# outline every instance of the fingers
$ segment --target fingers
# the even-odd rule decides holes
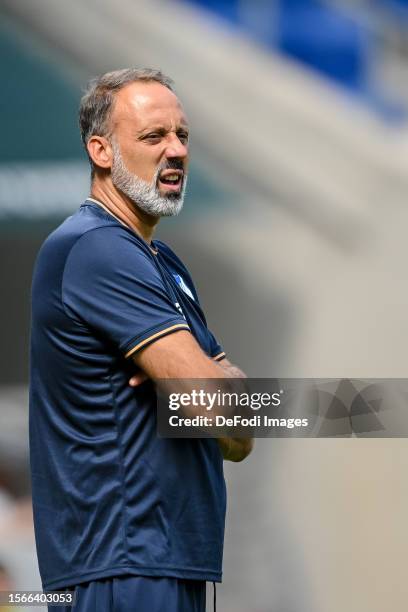
[[[139,371],[131,377],[129,381],[129,385],[132,387],[137,387],[148,379],[148,377],[144,372],[140,371]]]

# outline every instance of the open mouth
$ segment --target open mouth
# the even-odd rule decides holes
[[[159,181],[160,185],[165,187],[168,190],[176,191],[181,189],[182,184],[183,180],[183,172],[178,170],[166,170],[161,173],[159,177]]]

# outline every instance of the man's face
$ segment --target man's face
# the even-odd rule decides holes
[[[180,103],[175,94],[159,83],[133,83],[126,86],[117,94],[111,119],[112,125],[112,134],[111,139],[113,154],[111,176],[113,184],[141,209],[154,216],[173,215],[178,213],[182,207],[187,177],[188,155],[188,123]]]

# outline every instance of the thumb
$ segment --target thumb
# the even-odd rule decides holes
[[[148,379],[148,377],[144,372],[140,370],[129,379],[129,385],[132,387],[137,387]]]

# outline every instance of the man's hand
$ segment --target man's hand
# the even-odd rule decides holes
[[[247,377],[243,371],[237,366],[233,364],[231,364],[227,358],[224,358],[218,362],[221,367],[226,371],[229,377],[234,378],[247,378]]]
[[[227,460],[235,462],[239,462],[246,458],[251,452],[254,446],[254,442],[253,438],[218,438],[218,442],[221,449],[224,460]],[[245,373],[236,366],[230,363],[228,359],[224,358],[219,363],[222,368],[227,372],[228,376],[235,378],[246,378]]]

